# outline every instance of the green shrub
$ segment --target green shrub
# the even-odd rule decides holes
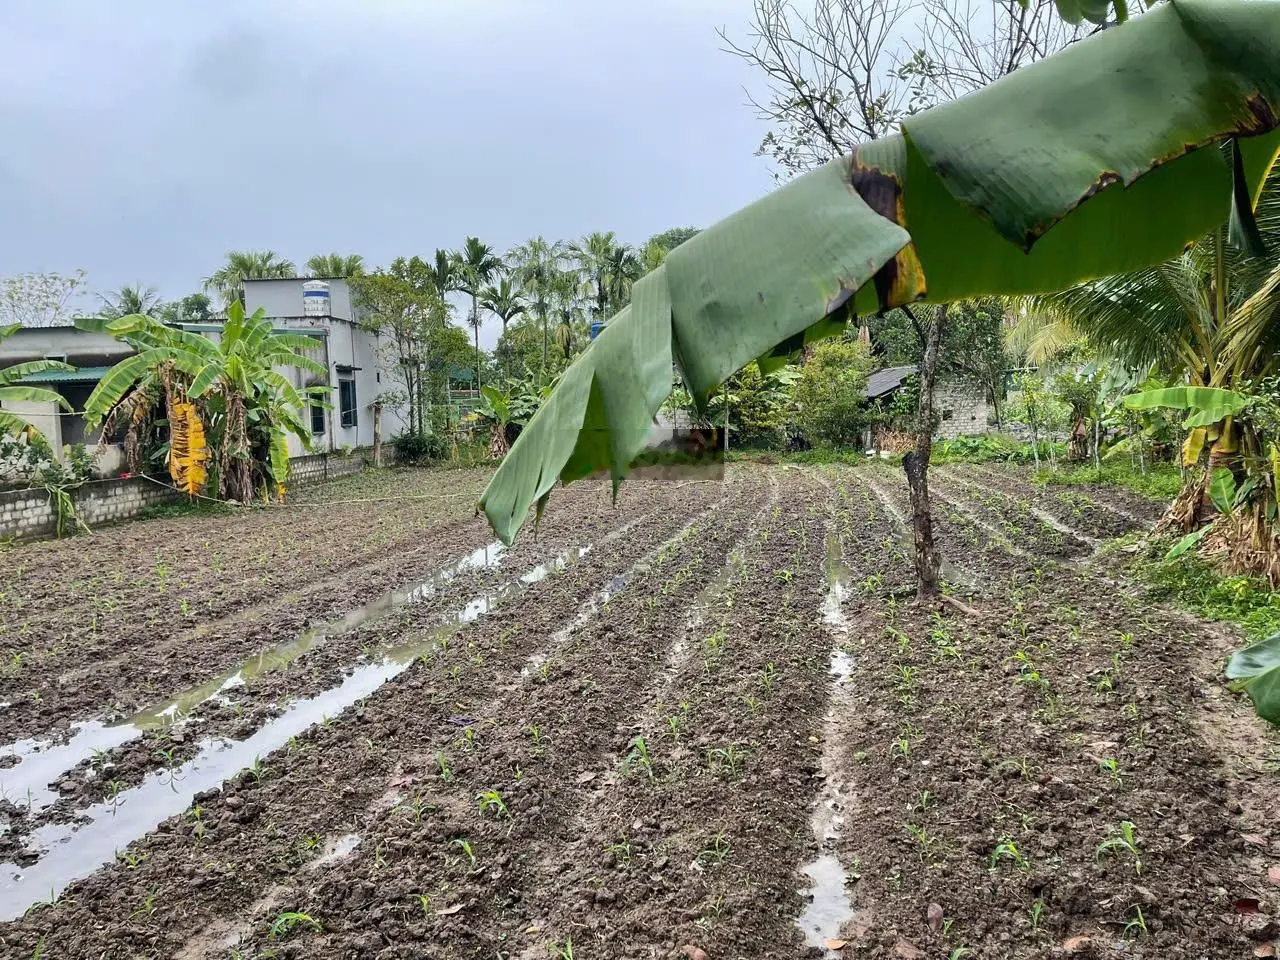
[[[410,465],[427,465],[447,459],[450,453],[448,443],[438,434],[424,434],[405,432],[392,438],[392,442],[396,448],[399,462]]]
[[[795,385],[795,398],[797,409],[797,422],[806,439],[814,446],[847,447],[860,445],[863,430],[872,422],[865,400],[867,379],[872,362],[867,346],[852,340],[838,339],[821,342],[814,346]]]

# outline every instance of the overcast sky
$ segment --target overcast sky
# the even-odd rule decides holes
[[[631,243],[674,225],[708,225],[770,189],[769,164],[752,154],[765,129],[746,105],[742,85],[753,81],[744,64],[719,50],[718,26],[741,38],[750,6],[745,0],[358,0],[245,0],[88,3],[81,0],[8,0],[0,8],[0,274],[85,269],[90,289],[105,292],[126,283],[154,284],[167,299],[195,291],[230,249],[271,248],[299,263],[318,251],[359,252],[372,264],[458,245],[472,233],[501,251],[536,234],[563,239],[610,228]]]

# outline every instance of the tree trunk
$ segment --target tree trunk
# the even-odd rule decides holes
[[[931,455],[934,424],[934,391],[940,342],[947,317],[947,308],[944,304],[924,332],[924,348],[920,374],[919,402],[916,426],[915,448],[904,457],[904,468],[908,483],[912,512],[918,599],[930,600],[940,596],[939,559],[933,536],[927,477]]]
[[[374,402],[373,407],[373,457],[374,465],[377,469],[383,466],[382,451],[382,406],[381,402]]]
[[[473,294],[472,324],[474,332],[476,356],[476,364],[475,368],[476,378],[476,390],[478,395],[481,385],[481,358],[479,342],[479,332],[478,303],[475,294]]]

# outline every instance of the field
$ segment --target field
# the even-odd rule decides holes
[[[0,824],[0,956],[19,958],[512,958],[1080,957],[1209,958],[1269,956],[1280,859],[1273,737],[1220,679],[1222,660],[1238,639],[1229,630],[1150,603],[1098,546],[1152,521],[1160,507],[1114,488],[1032,487],[1014,467],[953,465],[935,471],[938,532],[954,603],[935,613],[912,602],[902,473],[888,464],[828,468],[737,464],[719,483],[691,477],[629,481],[612,507],[607,483],[582,482],[555,493],[539,528],[504,550],[474,513],[482,471],[389,472],[325,483],[285,507],[144,521],[0,553]]]

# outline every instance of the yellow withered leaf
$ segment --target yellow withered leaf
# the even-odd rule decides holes
[[[170,420],[170,437],[169,470],[176,487],[189,495],[201,493],[207,481],[207,461],[209,457],[203,424],[194,403],[178,402],[173,405]]]

